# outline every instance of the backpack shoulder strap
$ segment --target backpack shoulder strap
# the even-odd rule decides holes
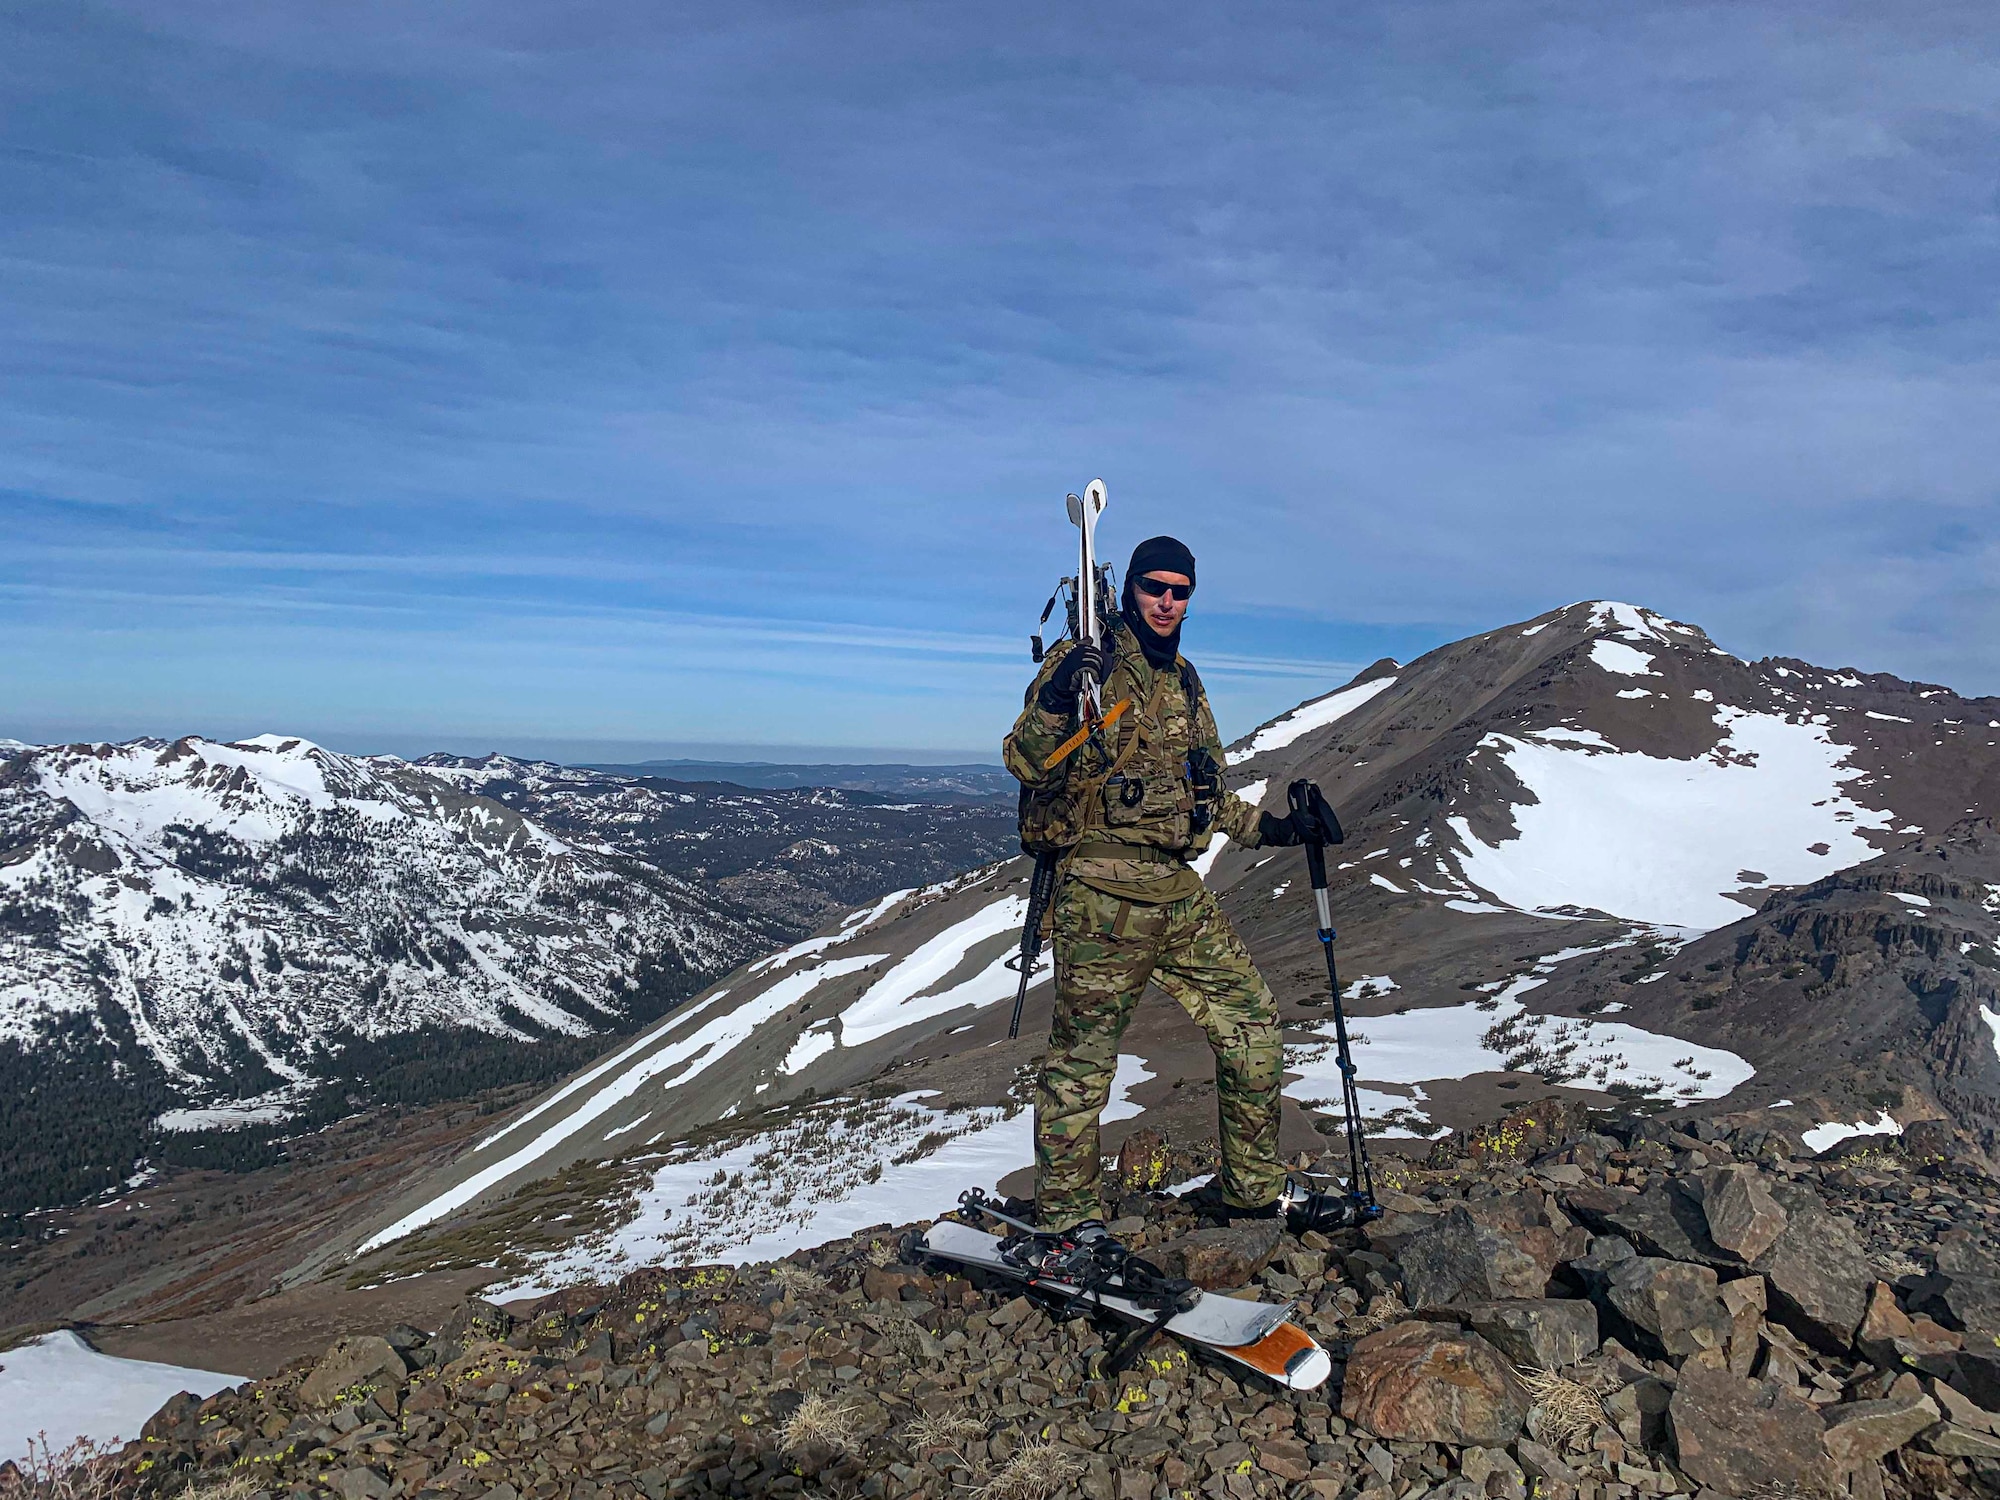
[[[1176,661],[1179,678],[1191,711],[1197,699],[1205,697],[1205,692],[1200,679],[1194,667],[1185,657],[1177,656]]]

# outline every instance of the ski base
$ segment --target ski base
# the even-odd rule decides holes
[[[1261,1374],[1290,1389],[1303,1391],[1317,1389],[1331,1376],[1332,1357],[1290,1318],[1291,1306],[1203,1293],[1184,1311],[1176,1313],[1161,1326],[1161,1330]],[[1078,1288],[1064,1281],[1033,1275],[999,1255],[1000,1237],[955,1220],[941,1220],[922,1236],[916,1247],[936,1258],[975,1268],[1061,1297],[1074,1294]],[[1107,1288],[1088,1293],[1084,1302],[1137,1326],[1154,1325],[1161,1315]]]

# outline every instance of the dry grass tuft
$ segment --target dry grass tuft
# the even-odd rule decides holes
[[[0,1500],[110,1500],[119,1490],[117,1459],[123,1445],[80,1437],[61,1450],[52,1450],[44,1432],[29,1440],[26,1454],[0,1466]]]
[[[800,1453],[815,1449],[836,1454],[851,1452],[858,1437],[858,1410],[816,1393],[807,1396],[785,1422],[780,1434],[780,1448],[787,1453]]]
[[[1410,1315],[1410,1310],[1394,1292],[1388,1292],[1376,1296],[1369,1301],[1365,1310],[1349,1318],[1348,1325],[1353,1335],[1359,1337],[1404,1320]]]
[[[1051,1500],[1069,1488],[1074,1480],[1085,1472],[1085,1464],[1067,1450],[1045,1440],[1031,1443],[1019,1449],[1007,1463],[974,1493],[981,1500]]]
[[[811,1268],[792,1261],[781,1261],[771,1266],[768,1273],[771,1280],[779,1285],[790,1295],[803,1295],[816,1293],[825,1290],[828,1284],[824,1276]]]
[[[1555,1373],[1523,1366],[1517,1369],[1540,1414],[1536,1422],[1543,1440],[1558,1450],[1579,1453],[1587,1449],[1595,1429],[1607,1420],[1599,1399],[1584,1385]]]
[[[984,1422],[966,1412],[921,1413],[902,1430],[901,1438],[911,1449],[951,1448],[976,1438],[984,1438],[988,1429]]]
[[[865,1252],[866,1258],[870,1264],[878,1268],[886,1267],[896,1261],[897,1255],[895,1246],[888,1240],[877,1239],[869,1243]]]
[[[212,1476],[207,1483],[194,1479],[177,1500],[247,1500],[258,1491],[258,1485],[249,1474],[236,1473],[217,1478]]]
[[[1904,1276],[1925,1275],[1925,1267],[1911,1255],[1901,1250],[1889,1250],[1870,1257],[1870,1267],[1879,1280],[1894,1282]]]

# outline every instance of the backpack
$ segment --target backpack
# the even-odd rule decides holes
[[[1023,783],[1019,790],[1017,821],[1022,852],[1036,856],[1063,856],[1100,823],[1103,787],[1122,770],[1138,744],[1137,724],[1124,736],[1117,753],[1101,774],[1091,776],[1065,775],[1051,786],[1036,788]],[[1201,684],[1190,663],[1178,659],[1178,675],[1191,708],[1201,691]],[[1167,674],[1156,672],[1153,688],[1142,714],[1149,719],[1157,714],[1159,694]]]

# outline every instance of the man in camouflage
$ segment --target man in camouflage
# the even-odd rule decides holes
[[[1035,1121],[1037,1222],[1046,1230],[1065,1230],[1099,1217],[1099,1119],[1113,1081],[1121,1036],[1149,979],[1161,986],[1204,1031],[1216,1056],[1221,1168],[1218,1186],[1227,1211],[1247,1216],[1276,1215],[1282,1198],[1295,1228],[1316,1218],[1317,1194],[1302,1217],[1278,1154],[1283,1057],[1275,998],[1191,861],[1220,833],[1247,847],[1298,844],[1316,832],[1251,807],[1222,785],[1220,737],[1199,678],[1178,652],[1180,628],[1195,581],[1195,557],[1176,539],[1158,536],[1138,545],[1127,571],[1120,611],[1097,650],[1071,641],[1045,660],[1003,749],[1007,767],[1033,795],[1065,787],[1082,793],[1081,839],[1064,856],[1052,913],[1057,995],[1048,1053],[1038,1084]],[[1044,762],[1074,729],[1079,674],[1091,667],[1107,707],[1130,701],[1121,719],[1051,770]]]

